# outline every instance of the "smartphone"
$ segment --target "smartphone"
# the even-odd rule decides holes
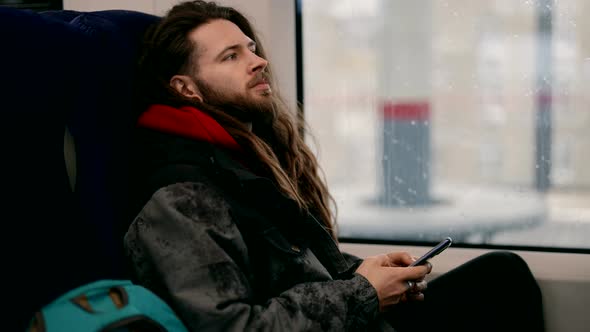
[[[449,236],[439,243],[429,251],[421,257],[415,261],[409,266],[415,266],[425,264],[426,261],[431,258],[439,254],[446,249],[452,244],[452,240]]]

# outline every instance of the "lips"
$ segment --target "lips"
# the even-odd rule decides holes
[[[262,87],[266,88],[270,88],[270,86],[268,81],[265,76],[259,75],[251,81],[248,85],[249,88],[253,88],[258,87],[262,88]]]
[[[259,81],[254,87],[254,88],[259,89],[269,89],[270,87],[270,86],[267,81]]]

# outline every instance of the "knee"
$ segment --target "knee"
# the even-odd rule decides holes
[[[522,270],[529,271],[529,267],[522,257],[515,253],[508,251],[493,251],[485,254],[480,257],[488,266],[492,266],[496,268],[505,270],[509,271]]]
[[[498,271],[505,271],[506,275],[515,281],[527,281],[530,283],[537,283],[526,261],[518,254],[508,251],[496,251],[494,252],[487,253],[482,256],[488,265]]]
[[[526,264],[524,260],[517,254],[513,252],[504,250],[500,250],[496,251],[493,251],[486,253],[480,256],[488,260],[496,263],[507,264],[515,264],[519,265],[522,264]]]

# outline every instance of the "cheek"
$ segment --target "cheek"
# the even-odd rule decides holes
[[[232,93],[243,93],[247,84],[247,80],[245,78],[238,75],[235,73],[219,72],[214,75],[210,75],[205,79],[209,86],[219,91],[227,92]]]

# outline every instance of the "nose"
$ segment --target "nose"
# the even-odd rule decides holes
[[[252,54],[253,58],[249,69],[250,73],[251,74],[255,74],[259,72],[264,70],[268,65],[268,61],[265,59],[253,53]]]

